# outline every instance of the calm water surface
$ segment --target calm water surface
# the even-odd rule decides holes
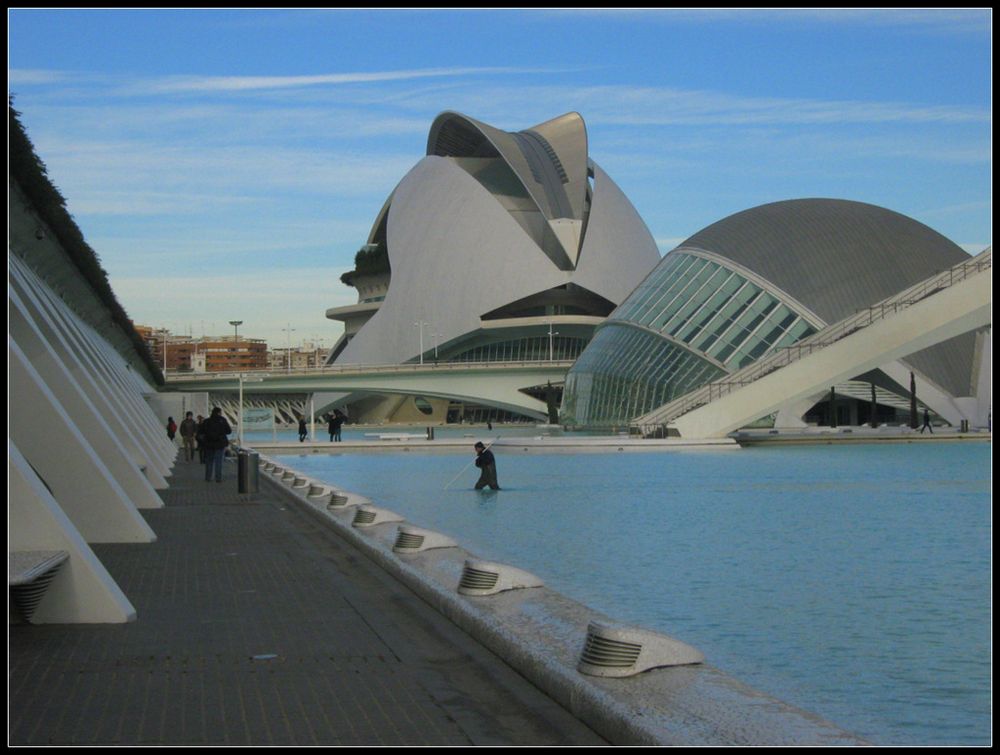
[[[877,744],[989,744],[991,738],[991,448],[988,443],[918,443],[620,454],[521,455],[514,449],[497,449],[500,492],[474,492],[477,469],[469,467],[447,491],[445,487],[472,457],[416,453],[285,457],[285,462],[314,477],[366,495],[418,525],[451,535],[476,556],[516,565],[542,577],[549,586],[616,619],[669,634],[701,648],[711,663],[757,688],[814,712]]]

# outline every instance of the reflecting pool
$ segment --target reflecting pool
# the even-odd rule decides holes
[[[839,445],[657,453],[532,455],[495,447],[501,492],[472,491],[477,474],[469,456],[404,453],[283,456],[284,462],[314,477],[370,497],[376,504],[404,514],[411,523],[450,535],[476,556],[516,565],[542,577],[550,587],[619,620],[669,634],[701,648],[710,663],[757,688],[817,714],[877,744],[988,744],[991,740],[991,448],[989,443],[936,443]]]

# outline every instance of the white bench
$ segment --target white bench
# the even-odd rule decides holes
[[[67,551],[34,550],[30,551],[8,551],[8,582],[14,606],[27,622],[31,617],[50,584],[69,557]]]

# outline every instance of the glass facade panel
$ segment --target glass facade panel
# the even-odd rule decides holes
[[[656,312],[650,313],[645,320],[639,324],[647,325],[656,330],[664,331],[667,325],[688,302],[695,298],[715,270],[715,266],[703,260],[698,260],[703,264],[695,265],[690,268],[688,276],[677,281],[677,285],[671,286],[662,300],[662,307]]]
[[[606,425],[626,422],[686,393],[704,382],[722,377],[725,372],[697,355],[649,332],[609,322],[597,332],[584,353],[567,376],[562,415],[562,421],[573,424]]]
[[[741,279],[721,267],[710,280],[708,285],[691,307],[687,308],[682,319],[671,325],[669,333],[679,340],[689,342],[722,307],[733,291],[742,284]]]
[[[682,252],[672,252],[609,317],[567,375],[562,411],[563,421],[569,424],[594,425],[620,425],[754,361],[773,350],[791,344],[816,332],[799,314],[741,274],[713,260]]]

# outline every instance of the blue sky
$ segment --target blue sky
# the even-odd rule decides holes
[[[526,128],[575,109],[587,123],[591,157],[616,181],[637,208],[664,253],[696,231],[730,214],[771,201],[802,197],[836,197],[878,204],[917,219],[974,253],[992,243],[992,10],[624,10],[9,10],[9,91],[37,150],[91,246],[97,251],[120,301],[136,322],[200,335],[229,332],[228,320],[243,319],[241,334],[268,339],[275,346],[315,339],[332,346],[341,326],[323,316],[327,308],[356,302],[355,292],[339,283],[391,189],[425,153],[428,128],[439,111],[455,110],[508,131]]]

